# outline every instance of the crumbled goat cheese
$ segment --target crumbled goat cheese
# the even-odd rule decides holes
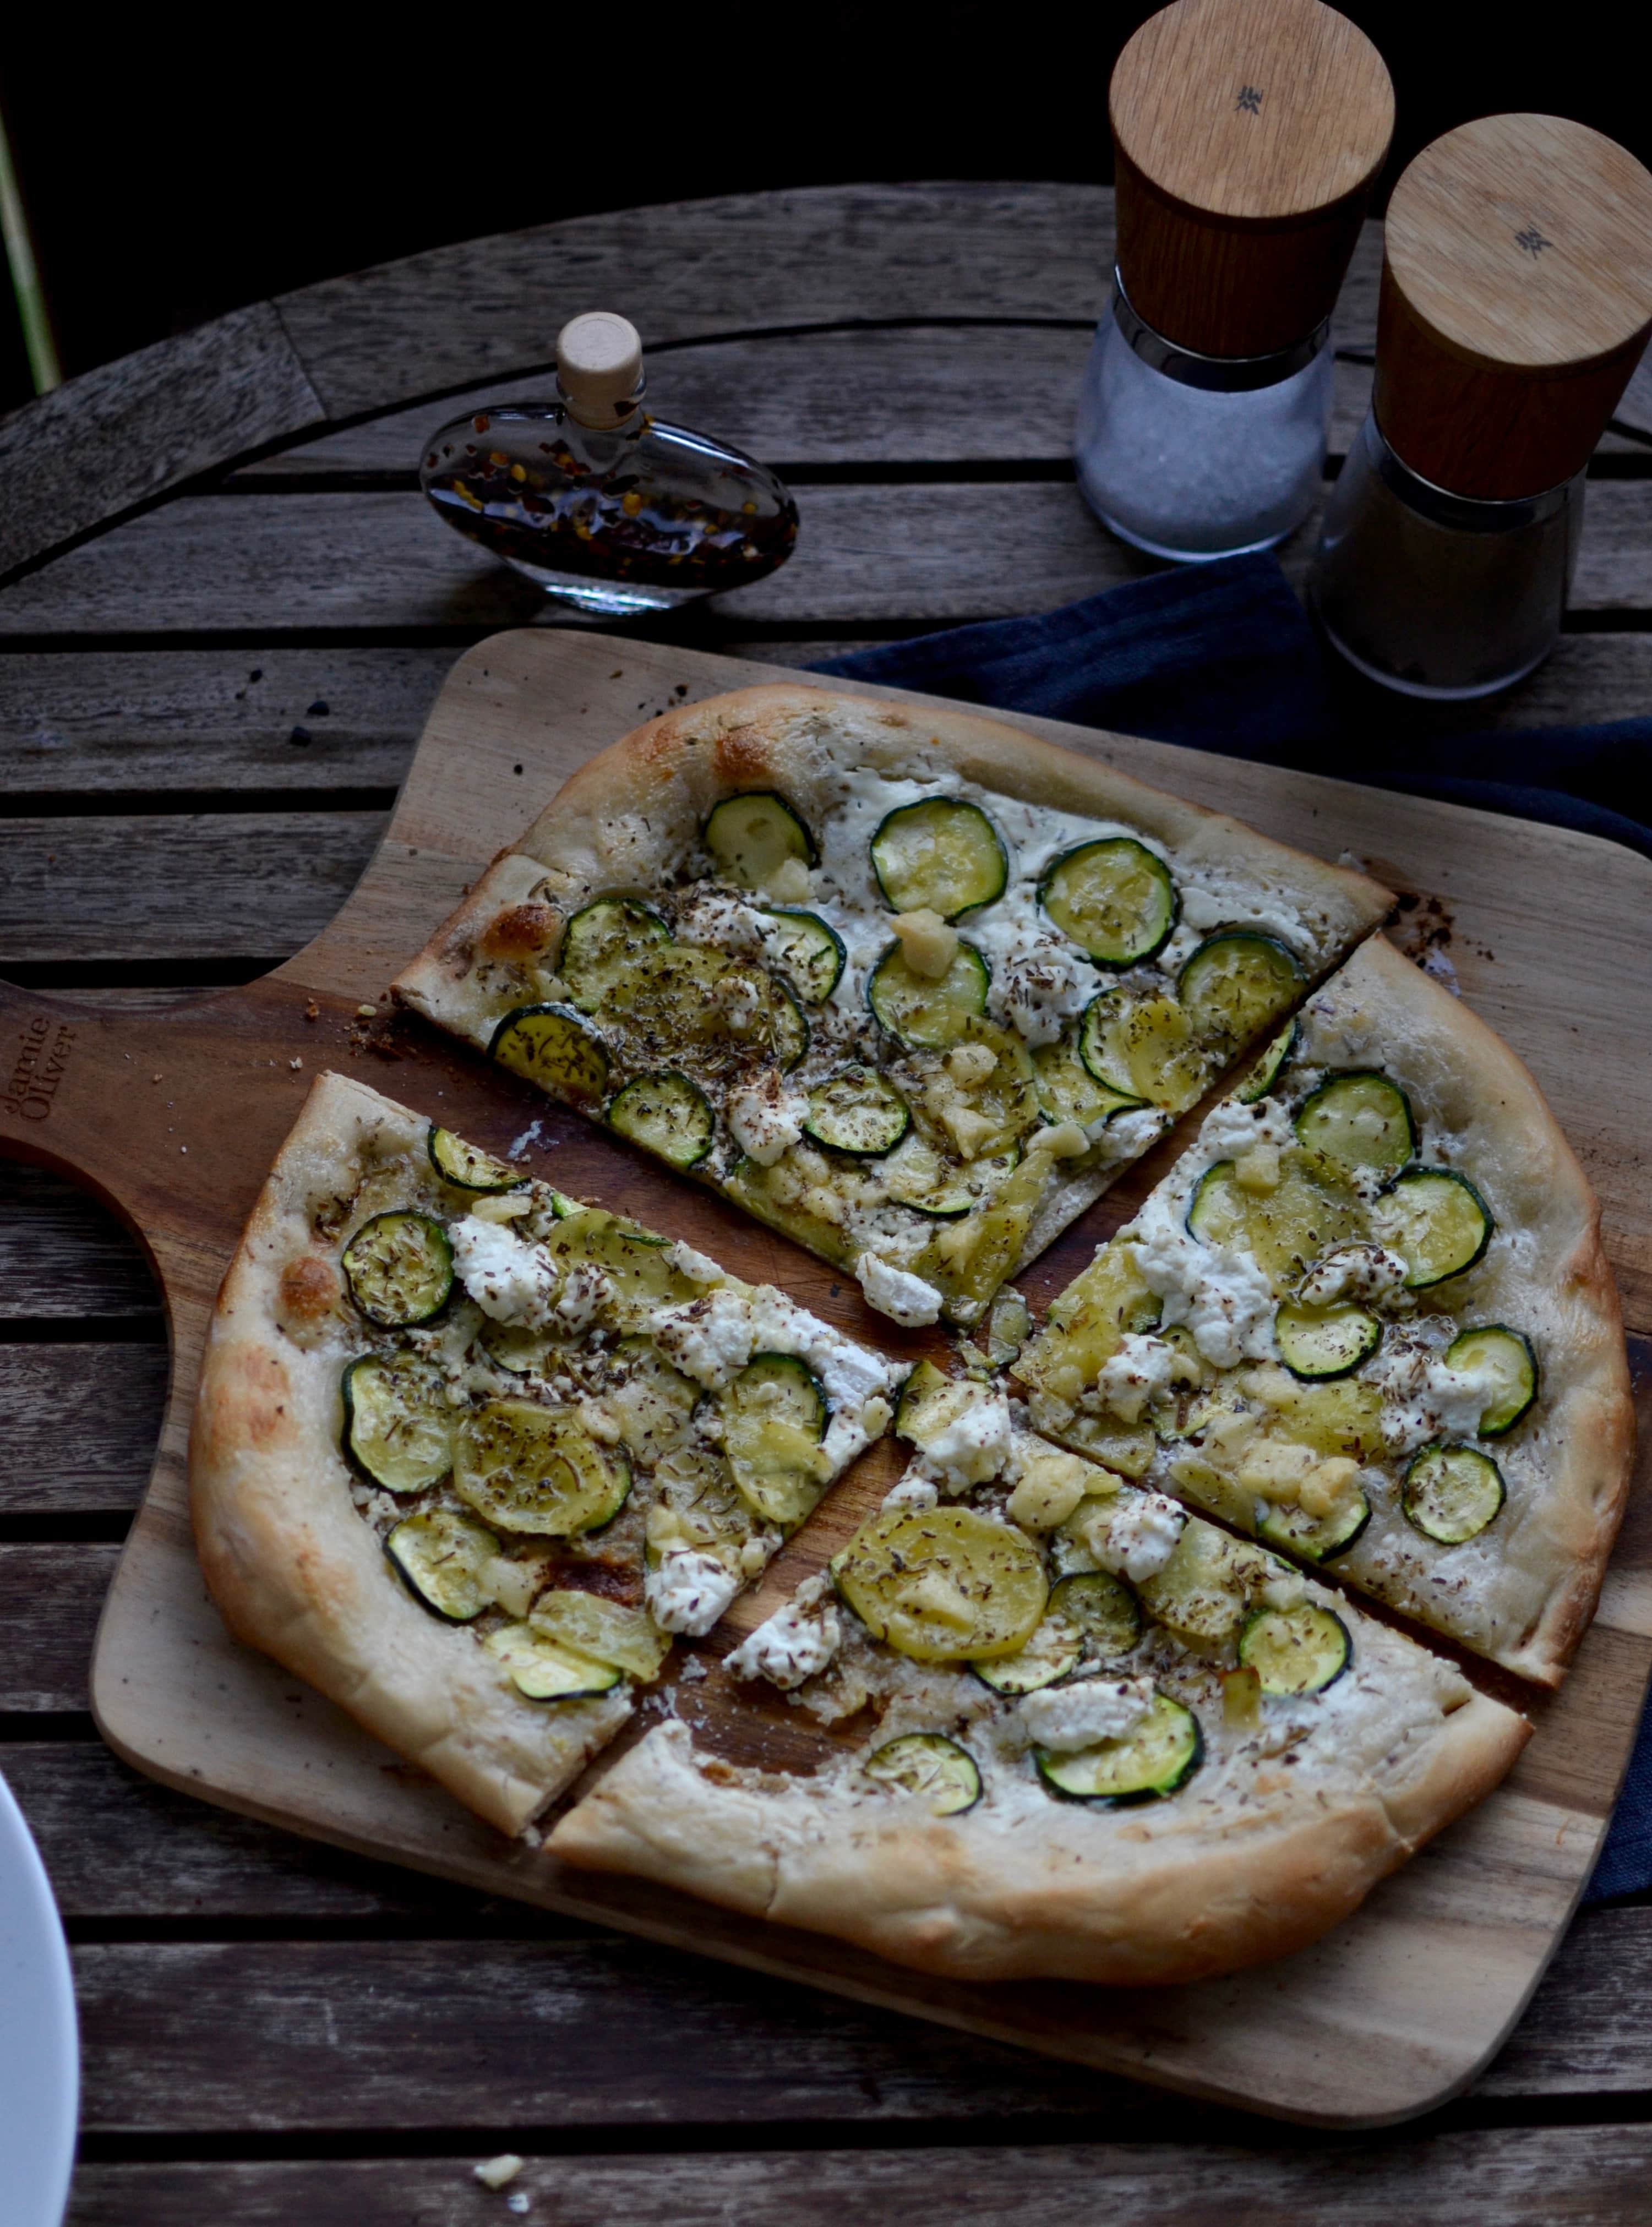
[[[1212,1162],[1236,1158],[1260,1145],[1282,1149],[1292,1141],[1293,1131],[1290,1114],[1275,1099],[1266,1097],[1247,1105],[1232,1098],[1218,1104],[1205,1119],[1199,1133],[1198,1150]]]
[[[842,1641],[842,1627],[826,1579],[819,1577],[807,1580],[793,1598],[749,1634],[746,1640],[725,1659],[727,1669],[743,1681],[762,1677],[781,1690],[789,1691],[828,1667]]]
[[[881,1502],[881,1513],[902,1510],[925,1510],[936,1505],[939,1496],[938,1488],[933,1482],[923,1477],[915,1463]]]
[[[549,1321],[557,1297],[558,1277],[555,1263],[542,1248],[523,1241],[507,1227],[467,1216],[449,1228],[455,1269],[470,1298],[493,1319],[507,1324],[541,1328]]]
[[[759,1165],[772,1166],[787,1149],[802,1138],[808,1111],[807,1098],[788,1089],[778,1072],[770,1069],[730,1094],[726,1110],[731,1133],[743,1151]]]
[[[717,979],[711,989],[712,1002],[722,1011],[730,1033],[741,1037],[750,1035],[768,1007],[762,983],[755,976],[733,970]]]
[[[1069,1686],[1043,1688],[1024,1696],[1018,1707],[1022,1727],[1035,1744],[1057,1753],[1070,1752],[1128,1734],[1151,1707],[1154,1688],[1150,1678],[1141,1677],[1115,1680],[1093,1679]]]
[[[1009,947],[993,973],[989,1003],[994,1016],[1016,1030],[1028,1044],[1036,1047],[1056,1042],[1066,1023],[1078,1016],[1095,992],[1094,972],[1071,948],[1053,940],[1042,939]]]
[[[1460,1370],[1417,1342],[1394,1339],[1376,1356],[1366,1373],[1383,1394],[1380,1426],[1387,1450],[1396,1455],[1409,1453],[1433,1439],[1462,1439],[1476,1436],[1481,1418],[1499,1388],[1494,1364]]]
[[[1010,1456],[1013,1440],[1013,1421],[1009,1401],[1004,1394],[966,1383],[955,1391],[956,1410],[934,1432],[922,1450],[922,1465],[925,1471],[954,1494],[998,1477]],[[959,1392],[973,1395],[966,1400],[958,1399]]]
[[[1403,1290],[1407,1266],[1397,1254],[1378,1245],[1361,1243],[1337,1248],[1317,1261],[1301,1279],[1297,1296],[1303,1305],[1326,1306],[1345,1299],[1368,1302],[1383,1300]]]
[[[741,1576],[716,1558],[686,1547],[672,1547],[645,1573],[645,1598],[649,1612],[661,1630],[700,1638],[711,1630],[741,1589]]]
[[[1148,1107],[1119,1114],[1109,1120],[1103,1117],[1089,1126],[1089,1133],[1103,1165],[1112,1165],[1134,1158],[1145,1152],[1169,1125],[1169,1117],[1158,1109]]]
[[[909,1326],[930,1325],[939,1318],[942,1295],[925,1279],[908,1271],[888,1265],[871,1251],[862,1252],[856,1264],[856,1274],[869,1305],[896,1323]]]
[[[1137,1424],[1148,1404],[1171,1387],[1180,1361],[1175,1349],[1154,1336],[1126,1333],[1117,1350],[1099,1370],[1097,1387],[1106,1405],[1126,1424]]]
[[[525,2160],[515,2154],[505,2153],[496,2156],[474,2167],[474,2178],[490,2190],[501,2190],[518,2176],[523,2169]]]
[[[1132,1228],[1132,1237],[1140,1273],[1150,1288],[1162,1299],[1164,1324],[1186,1324],[1204,1358],[1220,1368],[1234,1367],[1241,1358],[1268,1359],[1273,1353],[1272,1320],[1276,1305],[1270,1281],[1253,1257],[1196,1240],[1184,1226],[1184,1205],[1157,1194],[1150,1198]]]
[[[755,1347],[751,1311],[744,1298],[725,1288],[718,1288],[693,1301],[661,1311],[655,1318],[652,1332],[656,1343],[673,1363],[694,1380],[711,1388],[719,1388],[749,1362]]]
[[[575,1334],[582,1333],[591,1326],[604,1306],[614,1298],[614,1287],[609,1279],[592,1263],[581,1261],[573,1263],[554,1311],[558,1323]]]
[[[681,1241],[675,1241],[666,1251],[663,1257],[669,1266],[694,1282],[705,1285],[718,1285],[724,1281],[724,1272],[713,1261]]]
[[[1101,1567],[1139,1582],[1160,1572],[1170,1559],[1188,1517],[1179,1504],[1160,1494],[1140,1491],[1120,1494],[1115,1500],[1098,1500],[1094,1512],[1078,1518],[1079,1531],[1085,1547]]]

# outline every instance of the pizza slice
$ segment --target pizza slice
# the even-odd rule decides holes
[[[976,1323],[1003,1279],[1038,1253],[1387,909],[1389,897],[1375,884],[996,721],[794,686],[769,686],[690,705],[636,730],[573,776],[513,851],[502,855],[395,986],[399,999],[559,1099],[724,1193],[756,1216],[858,1278],[871,1305],[902,1324]]]
[[[1180,1982],[1232,1970],[1302,1948],[1354,1910],[1373,1886],[1502,1779],[1530,1732],[1521,1715],[1473,1689],[1459,1670],[1253,1542],[1237,1541],[1162,1495],[1030,1433],[1023,1409],[997,1385],[947,1379],[926,1363],[905,1391],[896,1425],[919,1448],[912,1470],[830,1562],[726,1659],[733,1677],[776,1687],[822,1728],[818,1766],[777,1772],[702,1751],[680,1718],[652,1732],[559,1821],[548,1846],[571,1865],[645,1876],[753,1915],[837,1936],[919,1969],[969,1980],[1047,1976],[1132,1985]]]
[[[1592,1614],[1627,1492],[1633,1425],[1621,1318],[1589,1185],[1528,1073],[1502,1041],[1438,985],[1376,938],[1314,995],[1126,1227],[1050,1307],[1048,1324],[1016,1362],[1039,1429],[1311,1562],[1528,1678],[1556,1685]]]
[[[323,1074],[282,1150],[225,1281],[208,1337],[189,1452],[195,1531],[208,1585],[233,1633],[307,1679],[504,1832],[520,1832],[613,1736],[665,1668],[674,1634],[705,1635],[889,1419],[903,1369],[843,1337],[771,1287],[745,1286],[692,1248],[559,1192],[354,1082]]]

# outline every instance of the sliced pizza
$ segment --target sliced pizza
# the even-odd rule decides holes
[[[1621,1318],[1591,1190],[1533,1080],[1508,1048],[1447,992],[1377,938],[1312,997],[1126,1226],[1051,1306],[1048,1324],[1016,1362],[1038,1428],[1336,1575],[1528,1678],[1557,1684],[1591,1616],[1628,1489],[1633,1424]]]
[[[870,1304],[903,1324],[977,1322],[1002,1280],[1044,1247],[1387,911],[1388,895],[1370,882],[996,721],[792,686],[710,699],[652,721],[590,761],[487,875],[395,986],[399,999],[556,1097],[666,1159],[858,1279]]]
[[[691,1248],[558,1191],[352,1080],[322,1075],[281,1152],[225,1282],[208,1338],[189,1453],[195,1528],[206,1579],[233,1633],[301,1675],[502,1830],[520,1832],[621,1728],[641,1688],[660,1677],[675,1634],[704,1635],[890,1418],[903,1369],[845,1337],[769,1286],[749,1287]]]
[[[1252,1542],[1237,1541],[1167,1498],[1027,1432],[1024,1415],[997,1386],[947,1379],[926,1365],[904,1393],[898,1425],[920,1447],[913,1469],[833,1560],[727,1658],[736,1677],[767,1680],[834,1731],[813,1771],[749,1769],[698,1750],[682,1720],[654,1730],[559,1821],[548,1845],[571,1865],[649,1877],[752,1915],[838,1936],[919,1969],[971,1980],[1048,1976],[1136,1985],[1191,1981],[1292,1951],[1349,1914],[1379,1879],[1498,1783],[1529,1733],[1523,1717],[1473,1689],[1459,1670]]]

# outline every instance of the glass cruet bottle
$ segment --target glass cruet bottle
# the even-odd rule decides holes
[[[1652,175],[1612,140],[1565,118],[1517,114],[1483,118],[1442,137],[1416,156],[1395,187],[1387,212],[1373,405],[1330,495],[1310,586],[1310,601],[1329,641],[1359,672],[1395,691],[1427,699],[1469,699],[1502,690],[1536,667],[1557,641],[1580,541],[1586,463],[1643,350],[1652,323]]]
[[[664,609],[761,580],[790,556],[799,527],[796,505],[782,482],[762,464],[713,437],[654,418],[646,409],[641,339],[624,317],[600,310],[573,318],[558,335],[555,400],[486,408],[443,425],[424,445],[419,483],[447,523],[538,584],[548,595],[590,616],[616,618]]]
[[[1117,249],[1112,307],[1100,321],[1081,388],[1075,443],[1077,482],[1094,512],[1120,537],[1158,557],[1196,562],[1278,543],[1306,517],[1321,493],[1334,372],[1330,317],[1393,132],[1394,98],[1388,74],[1374,46],[1350,22],[1316,0],[1177,0],[1139,29],[1121,53],[1108,93],[1115,151]]]

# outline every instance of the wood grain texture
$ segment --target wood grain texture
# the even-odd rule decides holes
[[[1149,17],[1126,44],[1113,71],[1107,104],[1114,138],[1119,266],[1133,305],[1153,329],[1186,349],[1230,358],[1270,354],[1302,341],[1330,314],[1394,124],[1394,90],[1380,54],[1361,30],[1319,0],[1181,0]]]
[[[81,375],[0,421],[0,575],[210,468],[323,418],[323,409],[274,307],[260,303]]]
[[[87,1672],[95,1627],[120,1551],[116,1546],[78,1541],[73,1545],[0,1544],[0,1713],[82,1712],[87,1707]]]
[[[0,1426],[7,1452],[0,1474],[0,1516],[66,1516],[136,1507],[147,1482],[163,1413],[168,1361],[163,1346],[141,1343],[0,1343]]]
[[[675,2227],[728,2227],[736,2219],[784,2219],[798,2227],[835,2227],[846,2219],[899,2218],[909,2227],[953,2227],[966,2211],[973,2227],[1091,2227],[1099,2217],[1127,2217],[1139,2227],[1228,2227],[1236,2216],[1263,2227],[1620,2227],[1643,2216],[1652,2131],[1640,2124],[1454,2132],[1367,2142],[1292,2147],[1118,2141],[1131,2128],[1107,2116],[1088,2141],[981,2148],[961,2146],[657,2156],[533,2155],[514,2187],[555,2227],[620,2227],[620,2223],[669,2218]],[[484,2197],[472,2177],[484,2146],[437,2157],[335,2162],[80,2165],[68,2227],[150,2227],[206,2216],[225,2227],[443,2227],[495,2216],[501,2199]]]
[[[1375,1895],[1352,1923],[1287,1967],[1145,2003],[1091,1989],[974,1989],[922,1981],[815,1937],[745,1927],[702,1906],[631,1883],[565,1875],[543,1852],[503,1845],[316,1698],[230,1644],[202,1592],[184,1525],[179,1470],[193,1367],[210,1293],[248,1201],[296,1107],[303,1078],[252,1065],[260,1048],[305,1027],[293,992],[312,988],[322,1011],[306,1058],[348,1056],[349,1002],[383,979],[522,817],[509,764],[525,763],[541,788],[681,684],[699,695],[752,676],[723,660],[593,635],[529,630],[469,653],[439,702],[387,839],[355,904],[280,977],[168,1018],[169,1048],[180,1072],[207,1061],[187,1184],[140,1093],[114,1148],[92,1112],[125,1019],[110,1012],[88,1029],[52,1114],[51,1152],[85,1171],[145,1228],[166,1272],[180,1368],[158,1466],[104,1621],[93,1681],[99,1723],[118,1750],[174,1785],[482,1887],[1034,2049],[1323,2121],[1403,2115],[1464,2078],[1515,2014],[1590,1864],[1624,1754],[1652,1640],[1652,1544],[1630,1533],[1578,1674],[1544,1717],[1517,1778]],[[1467,991],[1542,1068],[1577,1067],[1569,1034],[1597,954],[1623,1039],[1625,965],[1610,923],[1642,901],[1645,869],[1611,846],[1151,745],[1044,728],[1191,794],[1207,785],[1272,831],[1330,854],[1381,829],[1386,871],[1449,895],[1456,909]],[[857,1329],[859,1305],[821,1269],[577,1123],[539,1110],[561,1180],[600,1192],[621,1181],[636,1210]],[[539,1101],[407,1024],[383,1048],[401,1056],[372,1079],[491,1143],[506,1140]],[[1559,871],[1570,904],[1589,885],[1598,906],[1569,942],[1562,1021],[1534,994],[1545,946],[1520,927],[1546,872]],[[1619,1201],[1614,1248],[1631,1265],[1652,1247],[1642,1191],[1630,1185]],[[1630,1069],[1582,1094],[1622,1121],[1636,1119],[1644,1078]],[[1475,1949],[1442,2005],[1431,1977],[1469,1913]],[[1351,2102],[1338,2032],[1354,2001],[1367,2037]],[[1053,1248],[1036,1273],[1061,1279],[1073,1266]],[[1100,1234],[1099,1216],[1070,1241],[1082,1251]]]
[[[125,1318],[154,1316],[161,1297],[137,1246],[109,1213],[80,1188],[61,1177],[7,1158],[0,1158],[0,1324],[22,1319],[67,1321],[91,1317]]]

